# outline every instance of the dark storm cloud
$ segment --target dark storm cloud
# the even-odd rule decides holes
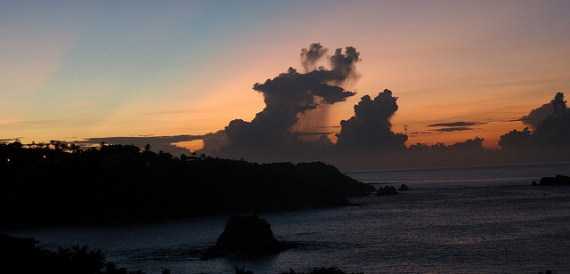
[[[190,151],[184,148],[175,145],[176,143],[203,139],[204,135],[176,135],[174,136],[151,136],[129,137],[111,137],[89,138],[85,140],[76,142],[76,144],[89,145],[94,145],[103,143],[110,144],[135,145],[140,148],[144,148],[148,143],[151,147],[151,150],[168,152],[176,156],[190,153]]]
[[[458,142],[449,146],[450,149],[459,150],[480,150],[480,151],[484,150],[483,145],[483,143],[484,139],[482,138],[474,137],[476,138],[466,140],[462,142]]]
[[[217,153],[219,152],[219,148],[223,147],[227,144],[228,140],[225,130],[219,130],[218,132],[205,134],[202,139],[204,143],[204,149],[201,151],[209,153],[212,152]]]
[[[509,150],[513,149],[522,149],[529,148],[532,144],[532,135],[528,127],[521,131],[513,130],[501,136],[500,137],[498,142],[499,146],[503,149]]]
[[[529,114],[524,116],[520,118],[520,121],[534,129],[538,126],[538,124],[544,120],[548,116],[553,114],[555,105],[565,104],[564,100],[564,95],[559,92],[551,102],[544,104],[537,108],[532,110]]]
[[[354,106],[354,116],[347,120],[341,121],[341,131],[337,135],[338,140],[336,146],[342,150],[358,150],[362,149],[385,150],[401,149],[406,148],[404,144],[407,140],[407,136],[403,134],[397,134],[391,131],[391,124],[390,119],[399,108],[396,102],[397,97],[392,96],[392,92],[387,89],[380,93],[373,99],[367,95],[362,97],[360,102]]]
[[[288,151],[291,147],[299,144],[298,134],[291,132],[291,128],[297,123],[301,114],[325,104],[334,104],[354,95],[354,92],[348,91],[339,86],[346,80],[354,76],[354,64],[359,61],[359,54],[354,47],[347,47],[343,50],[338,48],[332,56],[327,57],[330,64],[330,68],[321,67],[306,73],[300,73],[296,70],[291,68],[272,79],[268,79],[264,82],[254,84],[253,89],[263,94],[265,107],[261,112],[257,113],[254,119],[250,122],[239,119],[232,120],[224,130],[227,137],[227,143],[219,150],[233,156],[271,151],[277,153],[281,151]],[[305,64],[313,64],[322,58],[326,49],[319,44],[313,44],[307,49],[302,49],[301,54]],[[206,150],[215,150],[206,142]]]
[[[342,126],[338,125],[334,125],[336,126],[320,126],[315,128],[339,128]]]
[[[331,131],[329,132],[298,132],[296,133],[300,136],[315,136],[326,135],[336,133]]]
[[[313,43],[307,48],[302,49],[301,52],[300,57],[301,55],[301,61],[302,65],[306,72],[310,71],[314,69],[316,64],[321,57],[325,55],[328,50],[328,49],[324,48],[320,43]]]
[[[501,147],[507,149],[514,148],[521,149],[530,147],[541,148],[553,148],[570,147],[570,109],[568,109],[563,93],[558,92],[550,103],[545,104],[538,108],[534,109],[527,115],[520,118],[524,123],[535,128],[531,133],[527,127],[523,131],[513,130],[501,136],[499,142]]]
[[[203,135],[183,135],[165,136],[161,136],[144,135],[140,136],[120,137],[108,137],[88,138],[83,142],[98,143],[104,142],[108,143],[127,144],[134,144],[134,145],[143,143],[145,144],[150,142],[173,143],[187,141],[198,140],[203,138]]]
[[[570,146],[570,109],[567,108],[563,93],[559,92],[551,102],[552,110],[553,108],[552,114],[549,115],[536,125],[536,127],[533,133],[534,137],[534,141],[536,145],[545,146]]]
[[[449,132],[462,131],[475,130],[475,128],[469,127],[456,126],[452,127],[445,127],[431,130],[431,131],[440,132]]]
[[[471,122],[459,121],[457,122],[441,123],[431,124],[427,126],[430,127],[469,127],[471,126],[484,124],[486,123],[475,122]]]
[[[488,150],[483,147],[483,139],[477,137],[450,145],[439,143],[430,145],[418,143],[407,148],[405,144],[409,135],[392,131],[391,119],[398,110],[397,98],[387,89],[373,97],[364,95],[354,107],[354,114],[351,118],[340,122],[340,131],[336,135],[337,142],[333,143],[328,137],[337,126],[324,126],[329,123],[312,124],[304,127],[311,120],[305,120],[320,107],[344,101],[355,93],[342,88],[341,84],[356,77],[355,66],[361,57],[353,46],[335,50],[333,55],[328,56],[325,48],[316,43],[301,51],[301,62],[306,71],[302,73],[291,68],[273,78],[253,85],[253,89],[263,95],[265,106],[251,121],[236,119],[230,122],[223,130],[201,136],[206,147],[200,152],[213,156],[263,162],[290,161],[298,162],[319,161],[333,164],[346,170],[384,168],[478,165],[494,163],[525,162],[541,159],[551,160],[547,153],[536,159],[537,154],[529,153],[526,158],[501,150]],[[542,122],[536,124],[536,132],[524,131],[516,136],[517,130],[510,133],[510,139],[505,137],[501,147],[510,142],[528,143],[528,134],[533,143],[570,143],[569,123],[570,115],[560,92],[551,103],[552,113],[541,118]],[[476,130],[477,126],[497,121],[446,121],[430,124],[425,132],[412,131],[412,135],[431,134]],[[316,67],[322,61],[329,62],[327,67]],[[536,116],[537,110],[527,116]]]
[[[333,73],[338,77],[336,80],[338,85],[340,84],[349,77],[354,76],[354,68],[355,70],[354,64],[360,60],[360,53],[356,51],[355,47],[345,47],[345,54],[342,53],[342,49],[337,48],[334,55],[330,57],[331,65],[332,65]]]
[[[412,131],[408,133],[410,137],[411,136],[417,136],[433,134],[435,133],[432,131]]]

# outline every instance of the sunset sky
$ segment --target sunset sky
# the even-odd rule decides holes
[[[299,61],[301,49],[317,41],[331,50],[353,45],[360,53],[361,61],[356,66],[358,78],[343,86],[358,94],[330,107],[320,130],[336,130],[340,120],[353,116],[353,106],[365,95],[373,96],[389,88],[398,99],[399,109],[392,120],[394,132],[406,133],[409,137],[408,144],[444,142],[448,144],[476,137],[485,138],[485,147],[496,147],[498,137],[511,130],[525,128],[521,122],[513,121],[552,99],[558,90],[570,97],[570,1],[516,1],[1,1],[0,17],[0,140],[20,138],[22,142],[58,140],[81,140],[89,138],[188,135],[200,135],[221,130],[232,120],[238,118],[249,121],[265,107],[262,95],[251,89],[254,84],[276,76],[291,67],[304,71]],[[475,124],[470,130],[442,132],[428,125],[468,121]]]

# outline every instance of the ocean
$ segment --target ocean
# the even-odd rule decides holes
[[[270,223],[277,239],[301,243],[298,247],[271,256],[219,258],[205,261],[199,259],[199,251],[213,245],[224,228],[228,216],[183,219],[157,224],[99,227],[48,227],[33,229],[4,231],[11,236],[35,237],[43,248],[56,250],[58,246],[87,245],[93,249],[100,249],[107,255],[107,259],[130,270],[142,270],[149,274],[158,273],[167,268],[173,273],[234,273],[235,265],[258,273],[276,273],[289,270],[304,271],[314,267],[335,266],[349,272],[380,273],[536,273],[551,270],[557,273],[570,273],[570,186],[531,186],[532,181],[558,174],[570,175],[570,163],[495,167],[455,168],[344,172],[349,176],[377,187],[406,184],[412,189],[395,196],[368,196],[349,199],[357,206],[308,209],[299,211],[259,215]]]

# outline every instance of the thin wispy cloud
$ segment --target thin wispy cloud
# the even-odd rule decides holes
[[[91,146],[103,143],[107,144],[111,144],[134,145],[141,148],[145,147],[148,143],[153,151],[161,151],[168,152],[177,156],[183,154],[188,154],[192,152],[185,148],[175,145],[178,143],[182,142],[202,140],[205,136],[203,135],[175,135],[171,136],[126,136],[104,137],[88,138],[84,140],[76,141],[74,143],[87,146]]]
[[[429,127],[468,127],[478,125],[486,124],[487,123],[477,122],[458,121],[456,122],[441,123],[431,124],[427,126]]]
[[[465,131],[474,130],[477,128],[467,127],[463,127],[457,126],[455,127],[445,127],[431,130],[431,131],[438,132],[448,132]]]
[[[45,120],[23,120],[0,124],[0,128],[4,127],[17,128],[23,127],[27,128],[32,127],[41,127],[56,128],[62,126],[71,126],[91,124],[96,123],[102,121],[97,119],[47,119]]]

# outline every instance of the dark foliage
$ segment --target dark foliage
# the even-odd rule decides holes
[[[9,236],[5,234],[0,234],[0,258],[2,258],[2,269],[8,269],[13,273],[47,273],[70,274],[144,274],[140,271],[131,272],[123,268],[117,268],[113,263],[106,261],[104,254],[99,250],[91,250],[86,246],[74,246],[71,248],[61,248],[56,252],[44,250],[36,246],[37,241],[32,238],[18,238]]]
[[[0,233],[0,256],[2,263],[2,269],[11,271],[10,273],[48,273],[69,274],[145,274],[141,271],[129,271],[125,268],[118,268],[114,263],[107,261],[104,254],[99,250],[91,250],[86,246],[74,246],[70,248],[61,248],[56,252],[45,250],[37,246],[37,241],[32,238],[19,238]],[[292,270],[281,274],[345,274],[347,273],[335,267],[321,267],[312,269],[308,272],[296,272]],[[235,274],[253,274],[253,272],[247,270],[243,267],[235,266]],[[164,269],[162,274],[171,274],[170,270]],[[257,218],[264,222],[264,220]]]
[[[188,156],[174,157],[168,153],[156,153],[130,145],[102,145],[100,149],[94,148],[82,151],[67,145],[33,146],[23,147],[21,143],[0,144],[0,227],[29,226],[52,224],[103,224],[133,222],[151,222],[171,218],[227,213],[233,214],[297,209],[305,207],[317,207],[347,205],[346,197],[365,194],[374,188],[346,176],[334,167],[320,162],[295,164],[287,163],[258,164],[244,161]]]

